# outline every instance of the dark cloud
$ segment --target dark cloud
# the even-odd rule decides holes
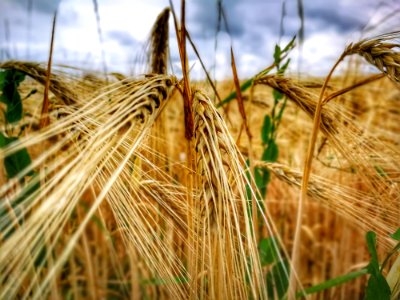
[[[47,14],[53,14],[57,8],[61,0],[13,0],[13,4],[14,3],[27,10],[31,2],[32,8],[32,10],[35,11]]]
[[[232,39],[234,43],[235,53],[239,56],[247,57],[244,63],[254,63],[259,60],[264,65],[271,60],[274,46],[279,40],[282,12],[282,0],[223,0],[223,6],[228,22]],[[369,20],[376,5],[375,0],[344,1],[338,0],[303,0],[305,23],[305,47],[307,48],[307,38],[312,37],[317,33],[334,32],[344,36],[359,31]],[[205,58],[207,62],[213,61],[214,51],[214,40],[217,27],[218,15],[216,0],[191,0],[187,6],[187,17],[188,27],[193,39]],[[300,25],[297,2],[296,0],[286,0],[283,23],[283,41],[289,40],[299,31]],[[229,39],[224,38],[218,41],[218,49],[229,56]],[[247,65],[244,69],[251,69]],[[225,31],[224,25],[221,30]],[[236,60],[240,62],[240,57]]]
[[[333,28],[340,33],[347,33],[359,30],[366,24],[369,18],[369,13],[371,12],[372,8],[359,3],[358,5],[345,6],[339,2],[335,5],[327,5],[323,3],[319,5],[315,3],[309,5],[305,5],[305,18],[307,23],[315,22],[317,27],[312,29],[317,30]]]
[[[114,30],[115,31],[110,31],[107,33],[107,37],[110,39],[114,40],[119,44],[124,47],[129,47],[137,45],[138,42],[127,32],[126,31]]]
[[[200,38],[209,38],[214,37],[218,27],[218,18],[219,20],[217,2],[214,0],[196,0],[191,3],[192,7],[188,20],[189,28],[191,31],[193,36]],[[245,25],[240,18],[238,7],[240,0],[232,0],[226,1],[221,2],[225,15],[228,21],[228,31],[222,18],[220,20],[220,29],[223,33],[229,31],[233,37],[239,37],[243,35],[245,31]]]
[[[305,15],[306,33],[310,34],[313,32],[332,28],[340,33],[349,33],[361,29],[367,22],[377,3],[371,0],[350,1],[304,0],[304,11]],[[282,14],[282,1],[250,0],[243,1],[235,0],[223,0],[223,7],[227,17],[232,37],[242,38],[252,31],[261,31],[279,34]],[[214,37],[216,31],[218,19],[216,0],[194,0],[190,3],[192,6],[192,14],[188,17],[191,33],[197,38],[210,38]],[[300,22],[298,12],[297,1],[291,0],[285,2],[285,10],[284,27],[286,36],[292,36],[299,30]]]

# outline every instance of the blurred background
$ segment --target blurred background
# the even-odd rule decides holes
[[[286,44],[295,34],[304,43],[292,53],[291,72],[298,72],[316,76],[324,76],[348,43],[357,40],[384,32],[400,30],[400,0],[361,0],[357,1],[347,0],[187,0],[187,28],[207,68],[216,79],[220,80],[231,76],[229,48],[233,45],[240,78],[250,77],[273,62],[272,54],[276,43]],[[145,51],[151,28],[157,16],[165,6],[169,6],[168,0],[30,0],[0,0],[0,61],[12,59],[45,62],[48,56],[53,14],[58,10],[53,59],[53,64],[63,64],[102,71],[104,64],[109,72],[120,72],[131,75],[144,72]],[[170,58],[172,71],[179,76],[180,72],[180,64],[172,18],[170,18]],[[192,79],[201,79],[205,77],[195,54],[191,51],[189,57]],[[175,8],[179,14],[180,1],[174,0]]]

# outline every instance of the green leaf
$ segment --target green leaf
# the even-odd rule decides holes
[[[263,168],[256,167],[254,170],[254,176],[257,188],[261,195],[262,199],[264,199],[265,198],[267,189],[267,185],[269,181],[270,175],[269,171]]]
[[[257,194],[257,199],[260,200],[265,198],[266,192],[265,172],[266,171],[262,168],[256,167],[254,170],[254,177],[256,185],[258,191],[261,196],[261,199],[258,199],[259,194],[258,196]]]
[[[295,44],[296,37],[295,35],[292,39],[282,51],[282,53],[285,53],[289,51],[294,48]]]
[[[276,44],[275,46],[275,50],[273,55],[274,59],[275,65],[279,66],[279,65],[281,61],[281,54],[282,54],[280,46]]]
[[[375,232],[370,231],[366,233],[366,238],[368,250],[371,256],[371,260],[369,265],[368,266],[368,270],[370,274],[374,274],[379,273],[379,266],[378,257],[376,249],[376,236]]]
[[[18,196],[15,201],[15,206],[21,203],[23,203],[30,197],[34,194],[39,191],[40,187],[40,183],[39,174],[32,171],[33,174],[29,174],[33,176],[26,183]]]
[[[279,300],[284,298],[287,293],[289,282],[288,278],[289,276],[289,265],[287,260],[283,260],[285,261],[280,261],[275,264],[271,270],[267,274],[267,279],[266,277],[268,295],[271,295],[271,300],[275,290]]]
[[[21,98],[18,89],[19,84],[25,79],[25,74],[21,72],[14,70],[8,70],[4,72],[2,83],[1,86],[2,94],[0,98],[0,101],[7,105],[5,116],[8,123],[13,123],[19,121],[22,117],[23,112]]]
[[[269,183],[270,177],[270,171],[266,169],[263,169],[263,182],[265,186]]]
[[[249,185],[247,183],[246,186],[246,190],[247,198],[246,205],[247,213],[249,217],[250,223],[252,222],[253,210],[252,192],[252,191]]]
[[[315,293],[332,288],[357,278],[364,275],[368,274],[368,272],[366,268],[365,268],[358,271],[353,272],[333,278],[321,283],[305,289],[303,291],[297,292],[296,297],[304,297],[309,294]]]
[[[232,100],[237,98],[237,94],[236,91],[233,91],[233,92],[226,97],[226,98],[216,105],[217,109],[218,108],[232,101]],[[247,80],[240,86],[240,87],[241,92],[243,92],[250,88],[252,86],[254,79],[252,78]]]
[[[276,262],[279,256],[278,252],[279,250],[277,241],[274,237],[270,237],[268,238],[264,238],[260,241],[258,246],[259,250],[259,255],[260,261],[262,266],[266,266]]]
[[[4,71],[0,71],[0,88],[2,91],[5,82],[6,80],[6,72]]]
[[[5,136],[1,131],[0,133],[0,148],[4,148],[5,147],[10,143],[10,139]]]
[[[250,187],[247,183],[246,185],[246,191],[247,199],[250,200],[252,199],[252,192]],[[250,201],[249,201],[249,202],[250,207],[252,202]]]
[[[7,232],[4,230],[14,221],[12,215],[11,217],[9,211],[5,208],[4,207],[0,207],[0,217],[2,221],[0,224],[0,232],[4,241],[8,239],[15,231],[15,227],[9,227]]]
[[[21,99],[19,95],[20,94],[15,94],[12,101],[14,101],[12,103],[7,105],[7,109],[5,115],[5,117],[8,123],[14,123],[19,121],[22,117],[23,111]]]
[[[395,233],[390,235],[394,240],[399,241],[400,241],[400,229],[399,227]]]
[[[11,217],[9,211],[4,208],[0,208],[0,218],[4,221],[0,226],[0,231],[3,236],[5,240],[11,236],[14,231],[14,227],[10,228],[6,233],[5,229],[9,226],[9,224],[15,221],[15,216],[19,217],[24,210],[23,205],[27,205],[26,200],[30,197],[35,193],[39,191],[40,187],[40,183],[39,179],[38,174],[34,174],[32,178],[25,184],[18,195],[11,204],[11,207],[13,211],[13,217]],[[20,226],[23,224],[23,220],[20,218],[18,222]]]
[[[47,253],[46,244],[44,241],[44,239],[41,239],[42,245],[38,247],[40,247],[39,253],[37,255],[34,259],[34,264],[36,268],[37,268],[48,265],[47,264]]]
[[[376,249],[376,234],[370,230],[366,235],[366,238],[368,250],[371,256],[370,264],[367,267],[368,271],[371,275],[368,281],[368,284],[366,290],[366,300],[390,300],[391,291],[386,280],[380,271],[377,252]]]
[[[287,69],[290,63],[290,59],[286,59],[288,60],[284,63],[284,65],[280,67],[278,71],[278,75],[283,75]]]
[[[266,115],[264,119],[263,125],[262,128],[261,136],[263,144],[268,144],[270,138],[272,126],[271,128],[271,120],[270,116]]]
[[[251,182],[250,163],[249,159],[248,158],[246,161],[246,175],[248,182]],[[246,184],[246,191],[247,199],[250,200],[252,199],[252,191],[250,186],[248,185],[250,184]],[[251,210],[252,201],[248,201],[250,208],[250,212]]]
[[[391,292],[390,288],[386,280],[382,274],[380,274],[377,276],[371,275],[368,281],[368,284],[366,290],[366,300],[390,300]]]
[[[283,114],[284,111],[287,103],[287,99],[286,98],[283,102],[283,103],[280,109],[278,114],[277,115],[276,119],[279,123],[281,121]]]
[[[256,185],[259,191],[260,190],[264,187],[263,173],[263,169],[258,167],[255,167],[254,170],[254,177]]]
[[[278,146],[274,140],[272,140],[264,151],[263,155],[262,156],[262,160],[266,162],[276,162],[279,154]]]
[[[4,163],[7,173],[8,178],[12,178],[16,176],[23,170],[31,164],[31,159],[28,152],[26,148],[24,148],[8,156],[4,159]],[[32,170],[31,172],[26,175],[32,175]]]
[[[284,96],[281,92],[275,89],[273,91],[273,96],[274,100],[278,101],[282,99]]]
[[[26,148],[20,150],[4,158],[4,164],[7,174],[8,178],[12,178],[31,164],[31,159],[28,152]],[[4,136],[4,134],[0,132],[0,148],[3,148],[8,145],[17,140],[19,138],[11,137],[11,138]],[[33,175],[32,171],[26,175]]]
[[[366,234],[366,238],[368,250],[372,258],[373,259],[377,261],[378,261],[378,258],[376,250],[376,233],[372,231],[368,231]]]
[[[16,70],[12,70],[11,72],[13,72],[13,80],[17,87],[22,81],[26,80],[25,79],[25,74],[21,72]]]

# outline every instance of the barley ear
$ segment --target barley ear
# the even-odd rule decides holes
[[[168,24],[170,12],[170,8],[165,8],[159,15],[153,27],[151,34],[151,59],[150,57],[151,72],[155,74],[167,74],[167,70],[168,54],[169,50],[168,45],[169,24]]]
[[[381,35],[371,39],[366,39],[359,42],[350,44],[344,51],[344,56],[353,54],[357,54],[363,57],[382,72],[387,75],[388,78],[397,83],[400,83],[400,43],[397,41],[400,37],[400,31],[387,34]]]

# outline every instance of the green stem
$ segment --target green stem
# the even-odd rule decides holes
[[[345,274],[335,278],[326,281],[311,287],[304,289],[303,291],[297,292],[296,297],[299,298],[305,297],[305,296],[310,294],[319,292],[324,290],[329,289],[360,277],[368,273],[368,270],[365,268],[361,269],[361,270]]]

